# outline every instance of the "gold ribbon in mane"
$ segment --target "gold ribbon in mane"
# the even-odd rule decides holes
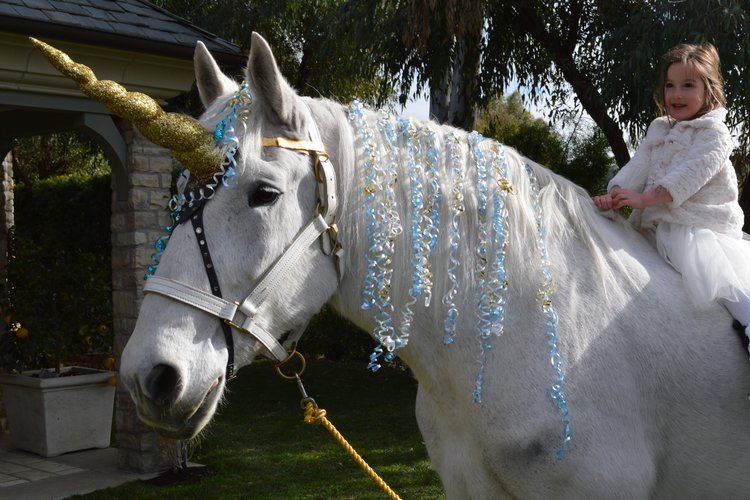
[[[185,114],[165,112],[157,102],[147,95],[137,92],[128,92],[122,85],[110,80],[98,80],[93,71],[89,67],[75,62],[65,53],[37,39],[30,38],[31,42],[39,49],[57,70],[74,81],[79,89],[90,98],[107,106],[113,113],[134,123],[143,135],[154,143],[171,150],[174,157],[203,183],[209,180],[222,161],[222,151],[216,147],[211,133],[207,130],[195,119]]]

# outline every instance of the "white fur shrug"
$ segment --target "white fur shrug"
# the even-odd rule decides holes
[[[676,122],[671,122],[665,117],[656,118],[650,125],[645,138],[629,163],[625,165],[609,183],[608,191],[617,186],[641,192],[650,190],[660,185],[667,189],[674,200],[670,203],[633,211],[630,220],[637,229],[651,229],[662,221],[710,229],[736,237],[742,236],[743,213],[737,201],[738,195],[737,177],[729,158],[733,148],[731,136],[724,121],[727,111],[722,107],[692,120]]]

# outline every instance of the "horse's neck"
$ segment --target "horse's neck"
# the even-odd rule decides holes
[[[544,301],[551,301],[565,320],[578,316],[585,303],[601,308],[600,318],[614,314],[625,305],[630,290],[642,288],[649,280],[649,271],[629,255],[643,256],[650,266],[663,266],[655,252],[620,224],[605,221],[594,210],[584,192],[546,170],[530,165],[509,148],[504,153],[507,163],[507,219],[484,222],[503,223],[509,231],[507,248],[503,252],[509,283],[506,291],[497,286],[487,294],[505,293],[506,297],[504,330],[513,332],[502,340],[503,344],[530,343],[538,338],[516,333],[536,331],[543,336],[545,331]],[[392,182],[394,202],[400,217],[402,231],[396,240],[393,255],[393,273],[389,299],[393,309],[390,320],[397,329],[403,321],[406,304],[412,302],[413,317],[408,347],[396,351],[414,370],[436,376],[435,361],[449,352],[462,354],[469,364],[475,364],[481,344],[476,338],[482,327],[477,321],[482,286],[488,288],[488,280],[480,277],[477,271],[479,250],[483,247],[490,262],[498,258],[498,228],[490,228],[488,238],[482,239],[477,167],[468,151],[471,147],[466,134],[431,124],[441,144],[440,180],[443,193],[439,241],[432,255],[433,290],[430,306],[424,307],[424,295],[413,301],[409,294],[412,269],[404,264],[411,259],[413,222],[408,161],[401,159],[395,163],[397,182]],[[363,171],[361,133],[349,121],[341,120],[341,143],[355,144],[358,158],[347,158],[346,154],[333,156],[346,159],[337,163],[341,198],[339,225],[347,256],[346,275],[332,301],[337,311],[371,334],[376,326],[374,310],[363,310],[363,291],[367,274],[366,255],[369,250],[366,193],[369,172]],[[459,284],[455,301],[459,314],[456,330],[457,343],[444,347],[446,305],[442,300],[451,284],[448,278],[450,261],[448,257],[453,180],[446,144],[449,133],[455,133],[462,145],[465,179],[464,212],[459,216],[462,229]],[[601,249],[610,240],[630,264],[627,270],[617,261],[616,252]],[[367,122],[373,135],[380,136],[376,115],[369,113]],[[498,197],[501,173],[487,181]],[[380,142],[376,160],[385,163],[387,148]],[[490,198],[487,202],[487,219],[491,219],[495,209]],[[539,344],[518,351],[538,354]],[[493,144],[487,141],[482,143],[488,156]],[[581,332],[564,332],[569,336],[580,336]],[[554,282],[555,288],[545,285],[545,279]],[[405,147],[403,137],[398,147]]]
[[[397,182],[391,182],[393,202],[399,213],[402,232],[396,240],[393,258],[393,282],[388,299],[394,308],[390,320],[397,329],[402,322],[406,304],[410,302],[413,315],[409,347],[398,353],[418,372],[421,365],[428,371],[433,359],[443,350],[445,306],[441,301],[450,285],[447,279],[450,223],[451,187],[456,174],[446,171],[451,168],[446,145],[448,134],[455,134],[461,157],[467,159],[471,156],[467,135],[452,129],[439,129],[433,123],[422,134],[436,132],[442,155],[439,163],[443,210],[441,214],[440,241],[433,253],[432,272],[434,280],[430,307],[424,307],[424,296],[415,301],[409,295],[411,270],[403,262],[409,260],[412,247],[412,182],[408,156],[408,140],[402,135],[399,146],[405,156],[391,163]],[[350,129],[358,157],[338,162],[338,175],[342,196],[340,224],[342,238],[347,254],[347,274],[333,300],[334,308],[369,333],[376,327],[373,311],[362,308],[367,269],[364,264],[369,247],[366,190],[371,174],[363,170],[361,157],[373,154],[362,143],[361,125],[354,123]],[[535,247],[536,233],[533,214],[528,204],[513,218],[515,227],[510,238],[515,246],[509,253],[509,270],[519,281],[513,291],[515,303],[523,303],[525,307],[536,307],[535,298],[539,290],[528,283],[539,283],[542,278],[540,249]],[[457,335],[475,336],[476,307],[477,297],[473,290],[481,286],[482,279],[475,276],[476,260],[474,250],[483,245],[492,253],[498,236],[489,229],[492,241],[482,243],[481,231],[465,230],[461,241],[462,263],[459,290],[454,304],[462,316],[457,325]],[[477,168],[468,161],[461,166],[465,175],[465,212],[460,216],[462,226],[476,226],[480,220]],[[509,149],[508,157],[517,196],[525,198],[531,196],[529,176],[522,161]],[[376,156],[382,170],[376,177],[381,180],[380,190],[385,189],[389,175],[386,169],[388,147],[380,142]],[[377,117],[365,112],[370,133],[383,139],[385,132],[376,125]],[[427,198],[427,173],[422,171],[422,197]],[[476,357],[477,342],[472,341],[468,358]],[[491,199],[486,201],[488,213],[493,211]],[[485,222],[486,230],[492,222],[487,214]],[[492,183],[491,192],[499,179],[484,181]],[[417,128],[425,125],[414,123]]]

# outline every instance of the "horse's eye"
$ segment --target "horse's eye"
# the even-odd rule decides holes
[[[269,206],[274,204],[278,199],[281,194],[281,192],[271,186],[265,185],[261,185],[249,193],[248,198],[249,207]]]

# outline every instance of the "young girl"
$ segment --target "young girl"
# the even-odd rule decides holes
[[[683,44],[671,49],[663,58],[659,86],[655,98],[662,115],[651,123],[644,140],[629,163],[622,168],[608,185],[608,194],[594,197],[594,202],[600,210],[618,209],[625,206],[634,208],[629,221],[654,242],[660,255],[681,274],[690,298],[696,307],[705,308],[716,300],[724,305],[733,317],[742,324],[746,335],[750,338],[750,242],[742,240],[743,213],[738,203],[738,192],[736,175],[729,158],[733,148],[731,137],[724,121],[726,115],[725,100],[718,53],[712,45],[693,45]]]

